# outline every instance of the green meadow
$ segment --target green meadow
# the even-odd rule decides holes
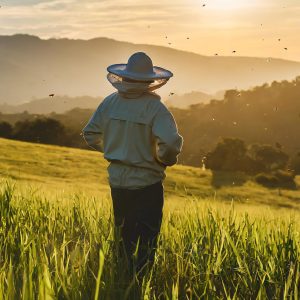
[[[208,170],[184,166],[175,166],[167,170],[167,178],[164,183],[165,189],[165,202],[163,223],[154,265],[142,278],[129,278],[117,254],[117,245],[114,241],[109,187],[107,182],[106,163],[101,154],[92,151],[0,139],[0,299],[299,299],[300,287],[300,238],[299,233],[300,181],[297,177],[298,190],[268,189],[257,184],[244,174],[213,173]]]

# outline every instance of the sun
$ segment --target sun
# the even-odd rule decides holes
[[[209,2],[208,0],[206,5],[209,9],[210,8],[218,10],[236,10],[246,8],[254,4],[252,3],[256,1],[240,0],[210,0]]]

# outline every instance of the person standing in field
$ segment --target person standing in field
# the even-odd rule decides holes
[[[148,261],[153,262],[158,235],[160,231],[164,198],[162,183],[165,177],[165,170],[167,166],[171,166],[177,163],[177,156],[181,151],[183,140],[179,134],[173,116],[160,99],[153,91],[164,85],[174,75],[169,71],[160,67],[153,66],[151,58],[142,52],[137,52],[130,57],[127,64],[115,64],[108,67],[107,79],[118,91],[107,96],[99,106],[88,123],[83,130],[83,136],[88,145],[94,149],[104,153],[104,158],[110,162],[108,169],[114,216],[116,228],[119,228],[128,259],[131,261],[133,252],[138,248],[136,266],[137,270],[141,270]]]

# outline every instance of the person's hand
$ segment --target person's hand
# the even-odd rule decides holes
[[[160,165],[165,168],[167,168],[167,165],[166,165],[155,157],[156,162]]]

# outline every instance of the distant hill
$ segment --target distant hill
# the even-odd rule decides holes
[[[68,95],[72,97],[86,95],[94,97],[103,96],[113,91],[112,86],[106,81],[106,67],[111,64],[125,62],[132,53],[138,51],[144,51],[152,57],[154,64],[173,70],[174,76],[167,85],[159,91],[165,98],[172,92],[179,94],[189,93],[191,91],[201,91],[205,93],[212,94],[217,91],[232,88],[244,89],[275,80],[291,79],[300,74],[300,63],[281,59],[275,59],[243,57],[206,56],[165,47],[149,45],[141,45],[118,41],[106,38],[98,38],[87,40],[54,39],[44,40],[34,36],[17,34],[12,36],[0,36],[0,103],[15,104],[31,100],[33,98],[44,98],[53,93],[57,95]]]
[[[20,104],[12,105],[6,104],[8,103],[2,104],[0,102],[0,112],[4,114],[14,114],[18,113],[27,112],[31,114],[49,114],[53,112],[60,114],[64,113],[71,110],[75,108],[88,109],[95,109],[104,98],[98,97],[92,97],[86,96],[80,97],[58,96],[54,95],[53,97],[48,96],[47,98],[37,99],[27,102]],[[183,108],[187,108],[191,105],[202,103],[208,103],[212,99],[216,99],[220,100],[223,98],[224,92],[222,91],[218,93],[213,95],[200,92],[193,92],[181,95],[174,94],[167,97],[165,102],[167,106],[172,107]]]
[[[75,108],[90,109],[95,109],[100,103],[103,99],[99,97],[91,97],[87,96],[79,97],[57,96],[55,94],[52,98],[48,96],[47,98],[33,100],[22,104],[16,105],[0,104],[0,112],[12,114],[13,113],[21,113],[25,111],[32,114],[49,114],[53,112],[58,113],[64,113]]]
[[[188,108],[191,104],[192,105],[200,103],[209,103],[209,101],[213,99],[218,100],[219,100],[223,99],[224,93],[225,92],[219,92],[213,95],[207,94],[206,93],[193,91],[193,92],[188,93],[181,95],[174,94],[174,95],[170,94],[167,98],[166,105],[170,107],[184,108]],[[0,107],[0,112],[1,110],[1,105]]]

